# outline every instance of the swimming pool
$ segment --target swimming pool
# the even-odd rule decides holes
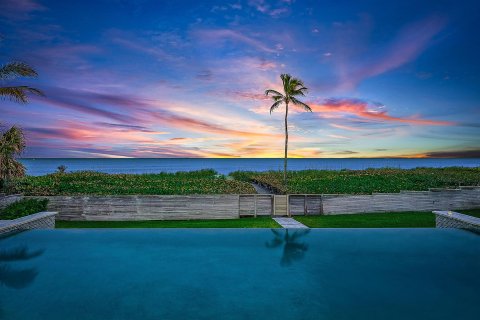
[[[0,239],[0,319],[281,319],[472,319],[477,317],[480,292],[480,235],[462,230],[444,229],[315,229],[305,231],[258,229],[192,229],[60,230],[30,230]]]

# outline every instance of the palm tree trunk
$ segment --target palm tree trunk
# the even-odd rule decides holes
[[[286,103],[285,123],[285,141],[284,160],[284,181],[285,189],[287,186],[287,169],[288,149],[288,103]]]

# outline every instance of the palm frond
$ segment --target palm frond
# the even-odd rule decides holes
[[[5,157],[0,155],[0,180],[2,180],[4,185],[5,184],[5,180],[8,180],[12,178],[21,177],[25,175],[26,170],[22,163],[21,163],[14,158],[12,157]]]
[[[282,93],[281,93],[277,91],[272,89],[269,89],[265,91],[265,95],[268,96],[269,94],[273,94],[277,96],[283,96]]]
[[[291,100],[294,105],[297,105],[302,107],[305,111],[312,112],[312,110],[308,105],[303,102],[299,100],[294,97],[291,97]]]
[[[302,95],[306,94],[308,90],[309,89],[302,85],[298,85],[293,89],[294,93]]]
[[[4,65],[0,67],[0,79],[4,80],[6,79],[10,79],[20,77],[35,77],[38,75],[37,73],[32,67],[25,63],[21,62],[12,62]]]
[[[4,156],[9,155],[11,156],[18,155],[23,151],[26,145],[24,135],[22,129],[18,127],[13,126],[2,134],[0,138],[0,155]]]
[[[285,94],[285,95],[288,99],[289,91],[290,93],[291,79],[291,75],[289,74],[281,74],[280,77],[282,81],[283,87]]]
[[[284,100],[285,97],[282,95],[278,95],[276,96],[272,96],[272,98],[275,102],[280,100]]]
[[[283,102],[283,100],[280,100],[278,101],[273,104],[272,105],[270,108],[270,114],[280,106]]]
[[[8,99],[15,102],[22,103],[27,103],[28,101],[28,97],[27,93],[30,93],[41,96],[44,96],[43,92],[35,88],[30,87],[26,86],[16,86],[12,87],[0,87],[0,98],[7,99]]]

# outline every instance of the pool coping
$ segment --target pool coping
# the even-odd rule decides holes
[[[432,211],[436,216],[436,228],[455,228],[480,229],[480,218],[475,217],[460,213],[452,211]]]

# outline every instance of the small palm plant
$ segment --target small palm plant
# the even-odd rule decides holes
[[[305,110],[305,111],[312,112],[311,108],[303,102],[297,99],[298,96],[305,96],[307,89],[304,85],[303,81],[299,79],[291,77],[291,75],[287,74],[281,74],[280,78],[281,78],[283,85],[283,93],[272,89],[265,90],[265,95],[267,96],[271,95],[272,99],[274,102],[270,108],[270,114],[282,104],[285,104],[285,139],[284,162],[284,183],[287,187],[287,170],[288,148],[288,108],[290,103],[299,106]]]
[[[19,128],[14,126],[4,132],[0,133],[0,179],[4,188],[6,185],[6,183],[9,179],[22,176],[25,174],[25,168],[20,162],[16,160],[16,156],[20,155],[26,146],[23,131]]]

